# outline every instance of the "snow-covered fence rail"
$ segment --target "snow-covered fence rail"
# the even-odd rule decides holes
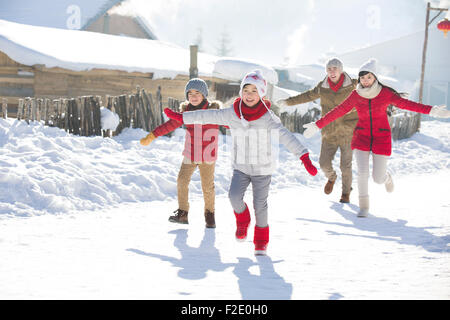
[[[406,112],[395,109],[393,116],[389,120],[391,128],[393,140],[399,140],[411,137],[415,133],[419,130],[420,120],[420,114],[411,112]],[[320,117],[320,112],[317,108],[312,108],[303,114],[296,110],[291,113],[285,112],[280,114],[280,119],[285,127],[292,132],[303,133],[304,131],[303,125],[312,121],[317,121]]]

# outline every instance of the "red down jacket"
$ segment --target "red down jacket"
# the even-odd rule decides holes
[[[214,162],[217,158],[218,140],[219,126],[210,124],[205,125],[195,124],[193,125],[186,125],[186,131],[185,146],[182,154],[193,162]],[[159,126],[152,131],[156,138],[167,134],[182,126],[183,124],[175,120],[171,119]],[[209,103],[209,101],[205,101],[198,107],[194,107],[190,104],[182,105],[182,111],[189,111],[205,109],[218,109],[219,105],[216,103]]]
[[[387,114],[387,109],[389,105],[393,105],[399,108],[421,113],[428,114],[432,108],[431,106],[418,103],[402,98],[387,87],[383,87],[379,94],[375,98],[371,99],[364,98],[359,95],[356,90],[352,91],[348,98],[316,122],[316,125],[321,128],[338,118],[343,116],[354,108],[357,110],[359,120],[354,130],[351,145],[352,149],[356,149],[364,151],[371,151],[376,154],[387,155],[391,155],[392,144],[391,129],[389,125]]]

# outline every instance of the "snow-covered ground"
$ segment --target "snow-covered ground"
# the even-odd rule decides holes
[[[382,186],[371,183],[371,215],[367,218],[357,218],[356,171],[350,204],[339,204],[340,182],[330,196],[323,195],[322,188],[326,180],[322,173],[311,178],[295,157],[281,146],[279,167],[272,180],[269,207],[270,240],[267,257],[253,256],[253,223],[246,243],[239,243],[234,240],[235,223],[227,192],[232,171],[229,156],[229,139],[222,135],[216,171],[216,229],[205,229],[200,179],[197,171],[193,176],[190,188],[191,205],[189,226],[168,223],[168,216],[177,208],[176,182],[184,140],[184,129],[178,129],[172,138],[160,137],[148,147],[142,147],[138,142],[146,133],[140,129],[127,129],[119,136],[112,138],[72,136],[59,129],[47,127],[35,122],[29,125],[12,119],[0,119],[0,258],[0,299],[450,299],[450,199],[447,185],[450,180],[450,123],[434,121],[422,122],[421,132],[408,139],[395,142],[389,168],[394,175],[395,193],[387,194]],[[313,162],[317,164],[320,147],[320,134],[308,140],[296,134],[310,149]],[[251,190],[245,199],[251,207]]]

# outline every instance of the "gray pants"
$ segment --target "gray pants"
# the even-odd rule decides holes
[[[234,170],[229,191],[229,198],[234,211],[237,213],[241,213],[245,210],[244,195],[250,183],[252,183],[253,195],[253,205],[255,212],[256,225],[259,227],[266,227],[268,224],[268,206],[267,201],[271,179],[271,175],[264,175],[250,176],[238,170]]]

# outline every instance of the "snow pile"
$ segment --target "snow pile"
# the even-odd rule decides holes
[[[275,70],[271,67],[261,63],[255,61],[232,58],[221,58],[216,61],[213,72],[213,76],[220,78],[224,78],[229,80],[236,81],[240,82],[246,74],[254,70],[259,69],[264,77],[269,83],[276,84],[278,83],[278,75]]]
[[[47,127],[37,122],[31,122],[29,126],[25,122],[11,119],[0,119],[0,163],[2,167],[2,174],[0,178],[0,214],[24,216],[52,213],[66,213],[75,210],[94,210],[127,202],[133,202],[175,199],[177,193],[176,182],[184,146],[185,129],[177,129],[173,138],[160,137],[147,147],[141,146],[138,141],[148,133],[140,129],[126,129],[119,136],[112,138],[73,136],[58,128]],[[419,174],[449,169],[450,138],[450,124],[432,121],[423,124],[424,130],[433,128],[434,137],[421,133],[416,134],[412,138],[395,142],[393,156],[389,163],[389,167],[395,175],[408,175],[413,171]],[[272,178],[272,189],[281,189],[299,186],[320,186],[323,182],[323,176],[310,177],[297,159],[282,146],[280,147],[278,169]],[[215,181],[217,196],[227,196],[228,189],[232,172],[230,155],[231,139],[225,135],[220,135]],[[318,157],[320,150],[320,134],[315,135],[312,139],[307,140],[300,134],[295,135],[309,148],[312,160],[318,165]],[[199,173],[195,171],[190,188],[193,199],[203,199]]]
[[[104,107],[100,107],[101,115],[101,124],[102,130],[110,130],[115,131],[120,121],[119,116],[115,113]]]
[[[58,128],[47,127],[37,122],[31,122],[29,126],[23,121],[0,119],[0,162],[3,170],[0,180],[0,213],[24,216],[52,213],[66,213],[75,210],[94,210],[127,202],[164,200],[168,198],[176,199],[177,190],[176,182],[184,145],[184,129],[178,129],[172,138],[162,137],[157,139],[148,147],[141,146],[138,141],[148,133],[140,129],[125,129],[119,136],[112,138],[73,136]],[[216,168],[216,194],[227,195],[231,174],[231,162],[230,158],[231,139],[227,136],[220,136],[219,159]],[[286,187],[293,184],[305,184],[313,182],[297,160],[283,147],[280,152],[280,161],[293,161],[285,174],[274,176],[273,183],[278,187]],[[192,178],[191,189],[194,197],[202,197],[200,178],[197,171]]]

